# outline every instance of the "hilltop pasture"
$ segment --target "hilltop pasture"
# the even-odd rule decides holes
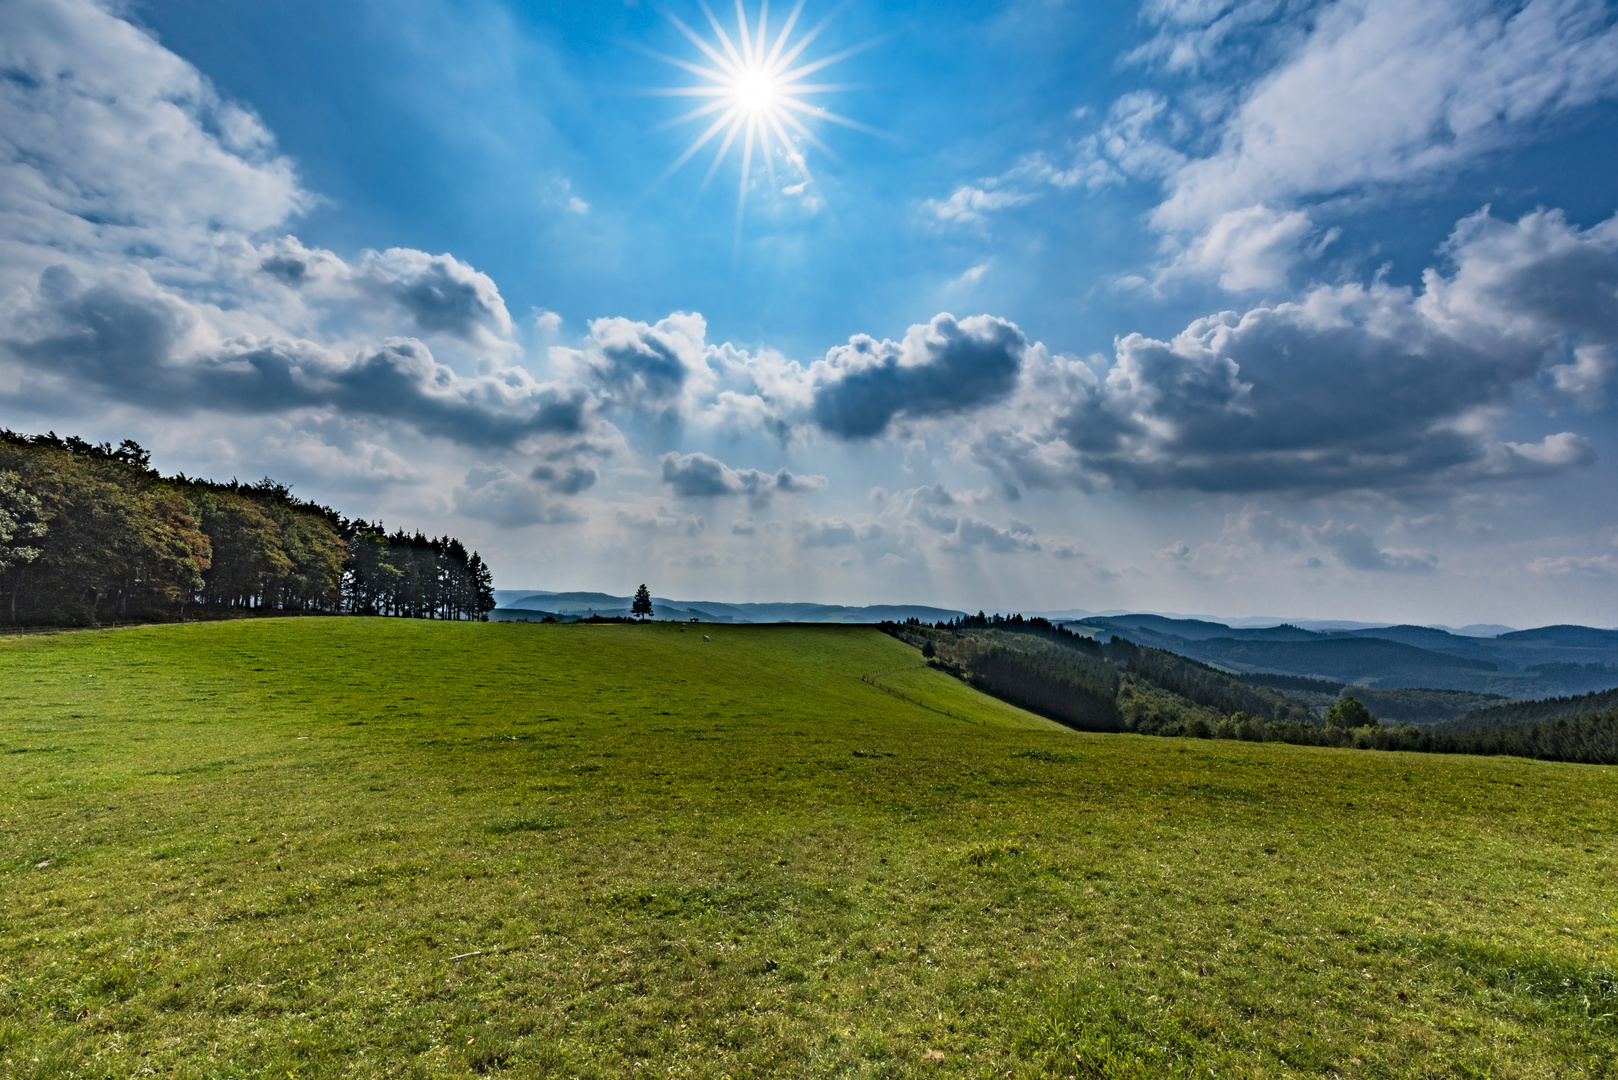
[[[0,1077],[882,1076],[1057,1077],[1618,1077],[1618,768],[1073,732],[979,694],[877,630],[850,627],[564,626],[305,617],[0,639]]]

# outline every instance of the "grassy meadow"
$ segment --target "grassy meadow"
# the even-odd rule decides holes
[[[200,624],[0,639],[0,1077],[874,1076],[1061,1077],[1618,1077],[1618,768],[1072,732],[978,694],[874,629],[801,627],[547,626],[334,618]]]

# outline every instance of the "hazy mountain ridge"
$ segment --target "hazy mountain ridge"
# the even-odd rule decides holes
[[[1618,631],[1590,627],[1557,625],[1507,633],[1491,638],[1464,636],[1433,628],[1404,625],[1319,633],[1292,626],[1242,629],[1202,620],[1176,620],[1148,614],[1083,619],[1082,624],[1100,635],[1122,635],[1134,641],[1244,673],[1266,672],[1325,679],[1346,684],[1385,688],[1432,688],[1527,699],[1584,693],[1618,687]]]
[[[705,622],[744,623],[811,622],[860,624],[886,621],[901,622],[914,617],[929,622],[954,620],[965,612],[922,605],[872,605],[859,607],[810,603],[739,603],[680,600],[653,596],[654,618],[665,620],[698,619]],[[594,592],[554,592],[527,590],[495,590],[499,606],[490,618],[504,620],[539,617],[548,614],[566,618],[630,616],[631,597]]]

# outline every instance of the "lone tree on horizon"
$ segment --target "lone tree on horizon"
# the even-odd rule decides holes
[[[639,619],[652,616],[654,613],[650,594],[647,585],[643,583],[638,588],[634,597],[631,610],[633,615]]]

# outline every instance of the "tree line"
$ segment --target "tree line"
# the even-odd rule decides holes
[[[1618,705],[1618,688],[1574,696],[1564,696],[1531,701],[1510,701],[1473,710],[1445,727],[1454,731],[1520,725],[1550,720],[1570,719],[1604,712]]]
[[[1349,748],[1494,755],[1505,754],[1568,762],[1618,765],[1618,691],[1538,703],[1514,703],[1474,712],[1465,723],[1426,728],[1383,724],[1359,698],[1349,695],[1335,701],[1322,717],[1305,703],[1288,699],[1276,686],[1315,692],[1316,680],[1282,678],[1259,685],[1182,656],[1136,644],[1116,635],[1105,644],[1037,618],[980,615],[927,627],[916,620],[882,626],[887,632],[921,648],[929,664],[959,676],[986,693],[1080,730],[1276,742]],[[1477,720],[1492,713],[1504,721],[1486,725]]]
[[[151,467],[149,452],[130,439],[117,446],[50,434],[30,436],[0,428],[0,622],[15,625],[74,625],[249,613],[386,615],[399,617],[483,620],[494,606],[492,573],[478,554],[453,537],[432,538],[345,516],[330,508],[294,497],[288,487],[273,480],[221,483],[184,476],[165,477]]]

